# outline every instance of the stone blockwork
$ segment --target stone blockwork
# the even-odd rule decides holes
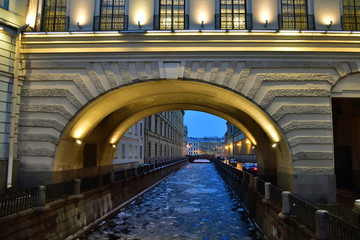
[[[101,188],[89,191],[79,195],[74,195],[64,199],[54,201],[43,207],[30,209],[1,218],[0,219],[1,228],[0,235],[0,239],[34,239],[38,240],[43,239],[64,239],[75,234],[79,234],[89,227],[98,225],[105,217],[115,213],[119,210],[119,206],[148,188],[173,172],[185,165],[188,161],[184,160],[172,165],[158,169],[146,174],[105,186]]]
[[[343,62],[320,60],[312,62],[308,59],[293,61],[279,60],[275,61],[253,60],[245,60],[238,59],[232,55],[230,60],[225,60],[216,56],[201,56],[196,59],[181,58],[172,55],[162,58],[157,55],[153,58],[147,55],[147,59],[139,59],[130,55],[126,61],[122,58],[116,61],[114,57],[107,59],[105,55],[98,62],[94,61],[90,63],[75,57],[68,61],[62,59],[48,58],[46,62],[34,60],[25,62],[26,78],[21,95],[21,102],[19,147],[20,167],[22,171],[36,171],[42,168],[51,172],[58,142],[65,128],[81,109],[95,99],[120,87],[140,82],[157,80],[171,77],[186,81],[194,80],[219,86],[231,90],[256,104],[269,116],[282,132],[288,144],[292,160],[293,169],[299,167],[333,169],[334,164],[333,155],[332,123],[331,116],[331,90],[340,78],[350,74],[358,69],[356,61]],[[335,194],[332,195],[330,202],[335,201]],[[299,184],[300,192],[306,191]],[[330,171],[330,176],[334,177],[334,171]]]

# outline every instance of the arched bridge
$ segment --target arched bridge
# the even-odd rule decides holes
[[[311,202],[335,202],[334,143],[332,100],[347,97],[358,98],[360,94],[359,56],[353,50],[359,47],[355,40],[359,40],[355,34],[350,40],[344,35],[323,35],[317,38],[304,34],[295,34],[260,33],[249,36],[224,33],[195,34],[187,33],[98,34],[94,33],[72,34],[28,34],[23,37],[23,68],[26,78],[21,89],[19,121],[18,156],[20,163],[20,186],[59,182],[65,179],[80,178],[90,173],[83,166],[85,146],[91,144],[97,146],[97,159],[99,171],[108,172],[114,152],[112,145],[117,143],[128,127],[145,117],[158,112],[180,109],[204,111],[221,117],[231,122],[245,133],[256,150],[260,175],[276,178],[279,186]]]

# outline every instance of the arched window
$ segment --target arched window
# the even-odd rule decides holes
[[[155,19],[155,23],[159,25],[154,27],[157,29],[164,30],[187,29],[187,22],[185,12],[185,0],[160,0],[159,5],[159,15],[158,19]]]
[[[55,31],[67,31],[68,29],[68,17],[66,16],[67,0],[44,0],[43,15],[41,19],[41,29],[40,31],[50,32]]]
[[[128,21],[127,20],[127,16],[125,13],[126,0],[101,0],[100,5],[100,15],[99,17],[95,17],[94,25],[94,29],[96,30],[105,31],[114,31],[127,30]]]
[[[343,5],[343,29],[349,31],[359,31],[360,29],[360,0],[344,0],[342,1]]]
[[[234,29],[238,30],[243,29],[249,29],[248,24],[246,9],[246,0],[220,0],[220,29]]]
[[[289,30],[302,30],[311,29],[308,25],[307,1],[308,0],[281,0],[281,4],[280,29]]]

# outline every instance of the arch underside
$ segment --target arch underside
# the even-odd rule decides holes
[[[256,148],[259,160],[259,174],[276,176],[276,172],[282,171],[291,174],[292,168],[290,155],[287,144],[278,128],[264,112],[257,106],[238,94],[218,86],[197,81],[183,80],[161,80],[157,81],[142,82],[123,87],[110,92],[92,102],[82,110],[70,123],[63,134],[56,153],[53,172],[81,169],[84,161],[82,153],[84,144],[76,144],[74,140],[80,140],[84,143],[98,144],[100,150],[99,161],[100,166],[111,166],[114,150],[112,144],[116,145],[127,129],[140,120],[147,116],[160,112],[174,110],[198,110],[219,116],[229,121],[242,130]],[[277,148],[271,148],[273,143],[278,143]]]

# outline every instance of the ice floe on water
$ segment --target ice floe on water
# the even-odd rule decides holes
[[[90,233],[82,238],[92,240],[98,239],[111,240],[145,240],[188,239],[211,240],[215,239],[232,240],[251,240],[260,239],[259,234],[247,215],[242,205],[233,194],[231,190],[226,186],[217,172],[213,164],[191,164],[182,169],[145,194],[140,198],[134,201],[120,212],[113,218],[103,222],[96,228],[90,231]]]

